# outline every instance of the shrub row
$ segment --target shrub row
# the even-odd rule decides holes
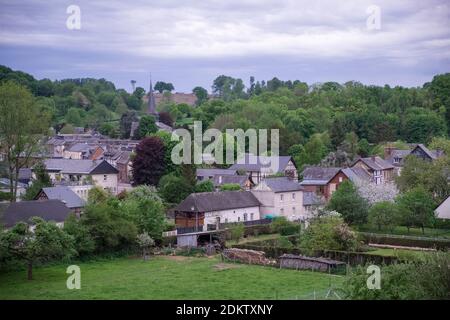
[[[398,257],[392,256],[375,255],[366,253],[341,251],[325,250],[317,250],[312,253],[300,248],[287,248],[272,246],[261,246],[246,244],[238,244],[232,246],[235,248],[246,249],[260,251],[264,251],[267,257],[277,259],[282,255],[285,254],[306,255],[316,257],[322,257],[347,263],[353,266],[356,265],[363,265],[367,263],[371,263],[379,265],[384,264],[388,265],[396,262]]]
[[[360,232],[359,234],[364,242],[369,243],[381,244],[403,246],[412,247],[431,248],[435,248],[441,250],[445,250],[450,248],[450,240],[446,239],[405,236],[388,235],[372,233],[368,233]]]

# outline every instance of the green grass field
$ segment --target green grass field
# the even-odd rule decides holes
[[[330,285],[338,286],[342,282],[342,277],[316,272],[288,270],[260,266],[226,263],[222,263],[218,257],[206,258],[157,256],[146,262],[138,258],[120,258],[112,260],[87,262],[78,264],[81,269],[81,290],[67,290],[66,285],[66,280],[68,276],[65,265],[43,267],[34,269],[34,280],[30,281],[26,280],[26,270],[0,274],[0,299],[159,299],[312,299],[315,291],[317,298],[324,298]]]

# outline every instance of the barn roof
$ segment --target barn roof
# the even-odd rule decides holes
[[[260,203],[252,193],[248,191],[225,191],[221,192],[215,192],[195,193],[191,194],[178,205],[174,211],[195,212],[207,212],[231,209],[243,208],[260,206]]]
[[[45,200],[39,201],[33,200],[35,201],[23,201],[11,203],[3,213],[2,222],[7,228],[11,227],[20,222],[24,222],[28,223],[31,218],[36,216],[48,221],[63,222],[71,212],[69,208],[60,200]]]

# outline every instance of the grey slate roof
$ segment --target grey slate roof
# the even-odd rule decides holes
[[[213,177],[216,175],[237,175],[237,174],[236,170],[226,169],[217,169],[213,168],[209,169],[210,168],[204,169],[200,168],[196,170],[196,176],[199,177]]]
[[[36,216],[40,217],[47,221],[63,222],[67,218],[71,211],[61,200],[44,200],[42,201],[23,201],[12,203],[5,209],[2,218],[2,222],[6,228],[12,227],[19,222],[29,222],[29,219]]]
[[[356,162],[360,161],[364,162],[367,166],[373,170],[383,170],[392,169],[394,168],[392,164],[378,156],[374,156],[376,157],[369,157],[357,159],[353,164],[352,167]]]
[[[242,160],[243,164],[237,163],[232,165],[229,169],[236,170],[252,171],[257,172],[261,171],[261,168],[269,168],[271,167],[270,163],[272,163],[276,160],[274,156],[256,156],[252,154],[245,154]],[[276,171],[277,173],[283,172],[292,158],[289,156],[278,156],[278,167]]]
[[[43,188],[42,190],[47,196],[49,200],[60,200],[64,202],[68,208],[80,208],[85,206],[85,201],[79,197],[76,193],[69,188],[65,186],[59,186],[55,187],[51,187]]]
[[[95,147],[90,145],[86,143],[75,143],[75,144],[69,147],[68,150],[68,151],[73,152],[89,152],[90,149],[94,149]]]
[[[339,172],[340,168],[332,167],[321,167],[314,166],[310,167],[306,167],[302,173],[303,177],[303,181],[300,182],[300,185],[325,185]]]
[[[276,177],[272,178],[267,178],[262,181],[274,192],[277,193],[281,192],[298,191],[303,190],[303,187],[297,182],[290,179],[286,177]]]
[[[342,169],[342,171],[353,183],[357,183],[365,181],[369,181],[371,178],[367,171],[362,168],[354,167],[352,168],[346,168]]]
[[[75,174],[107,174],[118,173],[118,170],[111,165],[107,161],[91,160],[82,160],[51,158],[53,159],[45,159],[44,163],[48,171],[57,171],[62,173]]]
[[[207,212],[241,208],[253,207],[260,206],[260,203],[252,193],[248,191],[224,191],[222,192],[215,192],[195,193],[191,194],[185,199],[174,209],[175,211],[196,212]]]

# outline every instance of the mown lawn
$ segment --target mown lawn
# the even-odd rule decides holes
[[[337,286],[341,283],[342,277],[316,272],[288,270],[260,266],[226,263],[222,263],[218,257],[206,258],[157,256],[145,262],[138,258],[122,258],[104,261],[96,261],[78,264],[81,269],[81,290],[67,290],[66,285],[66,280],[68,276],[65,265],[43,267],[34,269],[34,280],[30,281],[26,280],[26,271],[20,271],[0,274],[0,299],[159,299],[312,299],[315,290],[318,298],[323,297],[330,285]]]

